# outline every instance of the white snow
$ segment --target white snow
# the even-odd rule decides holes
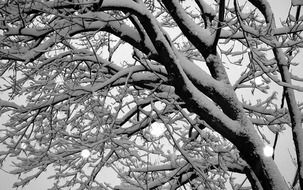
[[[98,92],[95,92],[95,90],[92,94],[92,99],[94,100],[98,100],[99,96],[98,97]]]
[[[67,115],[66,116],[65,112],[61,111],[58,111],[57,116],[58,119],[64,119]]]
[[[214,34],[216,33],[212,33],[209,29],[205,29],[201,27],[194,22],[193,22],[191,18],[189,18],[185,11],[184,12],[182,8],[178,8],[177,11],[177,15],[178,13],[179,17],[183,19],[183,24],[186,25],[187,28],[191,29],[191,32],[198,37],[201,41],[202,42],[210,46],[213,43],[215,35]]]

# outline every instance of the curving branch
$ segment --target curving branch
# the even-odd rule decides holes
[[[27,178],[21,178],[15,186],[23,186],[51,166],[57,169],[52,178],[57,179],[54,188],[77,187],[84,189],[104,188],[115,189],[100,182],[98,178],[104,168],[109,167],[118,174],[122,182],[116,189],[179,188],[183,186],[194,188],[223,188],[228,181],[233,185],[232,172],[247,175],[252,189],[288,189],[287,185],[272,158],[263,156],[265,135],[255,129],[266,124],[272,132],[277,133],[284,129],[284,125],[292,124],[299,161],[301,150],[301,130],[298,126],[302,123],[302,106],[296,102],[294,93],[303,89],[299,84],[291,84],[292,80],[302,82],[300,77],[290,73],[287,67],[292,57],[283,54],[281,47],[300,47],[301,40],[290,40],[286,34],[301,31],[300,22],[295,23],[296,28],[275,28],[271,12],[266,1],[251,1],[264,15],[267,24],[253,13],[243,14],[236,3],[233,8],[221,1],[216,4],[219,11],[215,12],[202,0],[195,0],[198,9],[192,12],[185,8],[187,2],[175,0],[169,1],[116,0],[62,1],[13,1],[1,3],[0,44],[0,55],[1,91],[10,98],[0,97],[0,115],[9,114],[9,119],[0,130],[0,142],[6,149],[0,152],[1,164],[8,156],[19,157],[14,174],[28,174]],[[277,109],[276,94],[270,87],[276,84],[284,88],[288,106],[284,109]],[[241,101],[238,96],[244,88],[263,93],[272,93],[253,104],[245,94]],[[231,72],[231,78],[238,77],[233,87],[226,72],[237,68],[244,69],[243,73]],[[163,128],[164,132],[157,137],[152,134],[152,128]],[[170,29],[180,29],[180,35],[171,34]],[[274,59],[267,58],[266,53],[273,50]],[[255,77],[262,77],[264,83],[256,84]],[[18,96],[25,99],[23,104],[15,102]],[[89,157],[82,156],[83,151],[91,153]],[[223,63],[226,56],[230,63]],[[279,71],[282,81],[276,75]],[[241,46],[241,51],[234,50]]]

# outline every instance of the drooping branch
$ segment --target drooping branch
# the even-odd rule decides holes
[[[276,47],[281,43],[277,39],[270,43],[273,36],[267,37],[252,27],[257,18],[253,13],[241,23],[244,27],[238,29],[239,23],[232,8],[225,7],[226,14],[213,12],[205,18],[204,31],[198,31],[196,38],[203,44],[203,40],[213,42],[204,46],[209,54],[203,61],[197,48],[181,30],[180,38],[173,42],[169,38],[174,35],[167,28],[181,28],[183,24],[195,36],[193,29],[202,28],[195,22],[201,16],[184,9],[185,2],[181,1],[103,0],[94,0],[75,2],[58,0],[43,2],[36,1],[31,3],[14,1],[10,4],[4,4],[0,11],[4,19],[0,26],[3,31],[0,54],[3,64],[0,68],[3,76],[10,75],[1,91],[8,93],[15,89],[15,95],[26,96],[28,104],[21,106],[0,99],[0,113],[12,113],[10,120],[5,126],[5,139],[1,133],[0,141],[7,145],[8,151],[0,151],[0,159],[8,155],[21,157],[16,175],[40,168],[41,173],[49,165],[53,165],[56,169],[55,179],[72,179],[61,185],[59,181],[54,186],[61,188],[79,185],[84,188],[108,188],[99,181],[98,176],[106,166],[112,167],[124,181],[118,188],[125,189],[159,188],[170,182],[169,188],[176,189],[185,184],[204,187],[209,184],[222,189],[228,179],[227,171],[245,173],[249,180],[253,189],[287,189],[282,177],[273,161],[263,156],[263,144],[254,128],[258,125],[289,123],[288,110],[274,109],[273,96],[256,104],[241,103],[235,93],[235,88],[230,85],[221,59],[214,50],[223,44],[217,42],[225,36],[234,42],[236,38],[247,47],[247,36],[261,47],[264,42]],[[277,77],[273,75],[277,70],[275,60],[259,59],[257,63],[252,59],[238,84],[246,88],[255,88],[252,83],[247,85],[255,75],[251,74],[253,64],[260,64],[265,71],[275,77],[267,79],[274,82]],[[157,124],[164,124],[167,130],[159,137],[154,137],[150,130]],[[205,17],[209,10],[202,0],[195,0]],[[210,74],[204,71],[192,59],[207,62]],[[180,168],[179,161],[190,161],[189,168]],[[81,157],[82,150],[89,150],[91,155],[88,159]],[[33,174],[16,185],[23,185],[37,175]],[[245,56],[246,50],[224,54]],[[174,13],[164,7],[165,2],[178,10]],[[229,33],[219,24],[238,30]],[[127,50],[129,57],[125,57],[118,51],[127,52],[122,48],[130,46]],[[256,47],[255,54],[269,50]],[[238,63],[246,68],[246,57]],[[247,164],[241,165],[239,154],[245,159]],[[264,72],[258,68],[256,76],[263,76]],[[294,87],[286,82],[279,82],[286,87]],[[213,176],[218,176],[224,183],[214,180]],[[224,8],[224,0],[216,5]],[[211,31],[210,36],[202,34],[207,30]],[[58,76],[62,77],[63,82],[56,81]],[[166,148],[175,150],[172,155]],[[188,27],[191,22],[195,24],[193,28]],[[184,19],[178,25],[177,19]],[[168,143],[161,147],[163,140]],[[125,60],[119,63],[116,58]],[[91,170],[84,172],[87,166]],[[177,18],[170,18],[175,13]],[[194,54],[187,57],[192,50]],[[187,139],[189,133],[193,138]],[[52,45],[48,40],[53,39]]]

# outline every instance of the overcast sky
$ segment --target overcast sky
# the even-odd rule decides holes
[[[291,138],[291,132],[284,132],[280,140],[278,145],[280,149],[278,155],[276,155],[278,166],[281,170],[285,176],[287,180],[292,179],[292,175],[295,169],[293,164],[284,164],[286,163],[290,163],[290,159],[289,150],[293,153],[290,149],[291,147],[289,146]],[[275,15],[277,20],[277,24],[279,24],[279,20],[285,20],[289,10],[290,4],[290,0],[269,0],[272,6]],[[14,176],[10,175],[5,172],[0,170],[0,180],[1,184],[0,189],[6,190],[10,190],[13,183],[18,179]],[[51,185],[46,179],[45,175],[42,174],[41,178],[32,182],[31,184],[22,189],[26,190],[41,190],[46,189]],[[105,181],[108,176],[113,176],[113,173],[109,170],[104,172],[105,176],[101,176]],[[106,182],[116,183],[118,181],[113,177]],[[301,68],[300,72],[303,73],[303,67],[301,63]],[[302,92],[301,95],[296,96],[302,100]],[[0,120],[5,120],[2,117]]]

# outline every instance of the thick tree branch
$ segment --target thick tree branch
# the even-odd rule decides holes
[[[118,188],[145,189],[163,187],[170,181],[170,189],[176,189],[186,183],[197,182],[203,187],[221,188],[225,182],[210,179],[212,174],[220,179],[227,180],[226,172],[231,171],[246,174],[254,190],[286,190],[287,185],[272,159],[263,155],[264,143],[255,129],[256,125],[292,123],[294,138],[301,138],[302,129],[298,127],[303,118],[300,105],[296,102],[294,88],[291,82],[293,77],[288,70],[288,61],[279,48],[289,46],[296,48],[301,41],[284,39],[287,35],[278,32],[292,32],[301,30],[300,26],[295,29],[275,29],[272,25],[273,16],[270,12],[266,1],[256,0],[255,4],[265,16],[269,27],[254,14],[235,16],[235,9],[226,7],[224,0],[216,1],[220,12],[208,9],[202,0],[195,1],[203,13],[204,29],[195,22],[201,18],[198,11],[189,12],[183,8],[186,2],[177,0],[167,1],[119,0],[57,1],[13,1],[1,3],[0,13],[3,19],[0,24],[1,36],[1,58],[0,71],[5,83],[1,91],[8,94],[13,98],[18,95],[25,97],[28,104],[22,106],[0,99],[0,114],[10,114],[10,118],[0,136],[1,145],[6,145],[7,151],[0,151],[0,162],[8,156],[20,156],[20,163],[14,173],[21,175],[41,167],[52,164],[57,169],[54,178],[73,178],[63,185],[60,180],[54,186],[61,188],[78,185],[84,188],[106,188],[97,177],[105,166],[113,167],[124,181]],[[241,67],[247,69],[237,83],[253,90],[253,83],[249,84],[254,78],[253,71],[257,71],[257,76],[262,76],[266,83],[272,81],[284,87],[289,110],[269,109],[277,105],[273,100],[274,95],[253,105],[240,102],[233,88],[230,84],[224,66],[229,67],[229,63],[224,64],[215,49],[226,46],[217,42],[223,38],[229,38],[225,42],[240,42],[246,48],[251,48],[251,54],[246,50],[234,52],[233,46],[224,56],[242,56]],[[158,137],[154,137],[151,131],[158,124],[164,124],[166,132]],[[201,53],[204,57],[210,73],[204,71],[191,58],[201,61]],[[274,47],[273,51],[276,60],[261,59],[272,47],[262,48],[264,44]],[[174,36],[168,29],[181,28],[180,38],[173,42],[169,38]],[[37,175],[33,174],[16,184],[22,186]],[[247,54],[255,56],[247,66],[245,62]],[[90,150],[90,158],[82,157],[82,150]],[[151,160],[154,155],[167,165],[162,165]],[[186,134],[192,134],[192,128],[197,135],[189,140]],[[279,66],[282,82],[276,75]],[[166,152],[166,148],[175,150],[173,154]],[[163,151],[162,140],[168,143]],[[89,176],[84,171],[87,166],[90,170]],[[180,51],[187,51],[190,59]],[[297,139],[296,146],[303,146]],[[227,27],[235,31],[225,32]],[[281,34],[283,39],[274,37]],[[299,147],[297,154],[301,154]]]
[[[180,5],[178,0],[173,0],[171,1],[162,1],[162,2],[166,7],[170,14],[173,18],[189,41],[194,45],[205,58],[209,55],[214,42],[215,36],[215,34],[212,34],[209,28],[205,29],[204,29],[193,22],[193,20],[188,16],[184,10]]]
[[[285,96],[287,103],[288,108],[291,122],[294,143],[296,151],[298,167],[299,171],[299,182],[301,187],[303,187],[303,143],[301,139],[303,139],[302,117],[296,100],[295,93],[293,89],[288,87],[283,87],[285,92]],[[292,84],[291,77],[289,70],[289,64],[282,50],[277,47],[273,47],[273,52],[275,56],[282,80],[282,81],[287,83],[291,85]],[[273,13],[269,4],[266,0],[250,0],[250,2],[258,8],[261,12],[265,18],[267,23],[271,28],[275,29],[276,26]]]
[[[171,1],[163,1],[163,2],[171,15],[189,41],[198,49],[205,59],[210,72],[215,79],[222,81],[228,84],[230,83],[224,67],[216,51],[216,47],[220,33],[221,29],[213,34],[212,33],[209,28],[205,29],[199,26],[195,23],[193,21],[186,13],[177,0]],[[222,2],[221,9],[224,8],[224,2]],[[224,10],[222,15],[221,13],[219,17],[224,17]],[[224,18],[219,18],[222,19]],[[217,41],[216,39],[217,36]]]

